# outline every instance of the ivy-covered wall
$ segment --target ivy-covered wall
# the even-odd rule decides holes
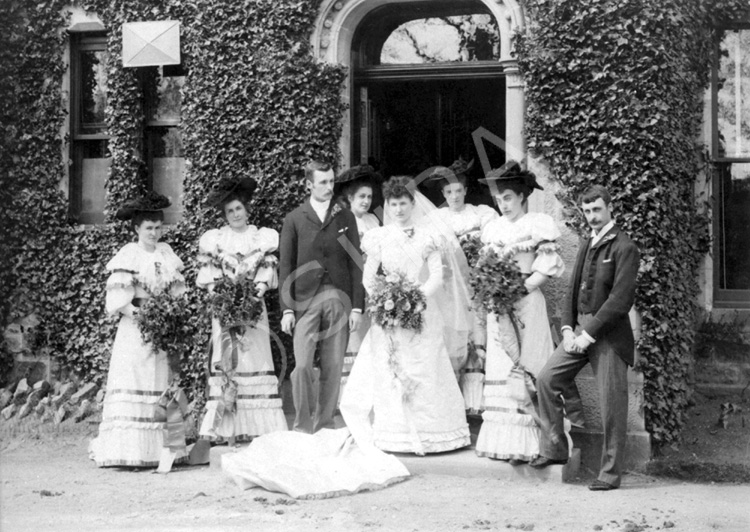
[[[106,188],[106,225],[81,228],[67,223],[67,200],[59,190],[65,144],[60,134],[67,105],[61,89],[66,68],[64,61],[68,21],[63,9],[68,1],[8,1],[8,13],[0,22],[3,69],[2,142],[3,207],[0,222],[7,232],[0,255],[2,323],[32,308],[41,320],[40,345],[65,367],[85,377],[100,381],[105,377],[116,321],[104,313],[105,264],[117,249],[134,237],[123,224],[114,221],[113,214],[121,202],[145,191],[147,171],[143,157],[144,114],[142,89],[135,70],[121,67],[121,24],[128,21],[175,19],[181,22],[183,64],[188,73],[183,96],[181,133],[187,163],[183,219],[163,236],[186,262],[188,284],[195,285],[197,241],[202,232],[223,223],[215,211],[205,209],[204,200],[214,184],[223,177],[242,175],[255,177],[260,184],[251,208],[251,222],[279,229],[283,216],[303,199],[300,168],[310,156],[337,160],[343,105],[340,100],[344,71],[315,61],[310,51],[309,35],[318,8],[315,0],[270,2],[111,0],[81,2],[81,6],[96,13],[108,30],[108,47],[112,60],[108,76],[108,102],[106,110],[112,165]],[[209,326],[203,311],[205,294],[196,289],[190,291],[194,348],[183,356],[183,384],[196,395],[202,394]],[[18,290],[26,294],[24,309],[18,307]],[[272,311],[277,307],[274,293],[266,299]],[[292,352],[275,343],[275,355]]]
[[[596,183],[605,185],[613,195],[617,223],[639,243],[641,258],[636,305],[642,316],[642,333],[638,345],[645,382],[643,402],[647,427],[657,447],[676,441],[683,424],[689,397],[688,376],[697,310],[699,264],[708,250],[710,218],[706,201],[696,202],[694,190],[697,177],[708,172],[706,148],[698,142],[713,49],[719,32],[715,29],[722,19],[737,20],[748,3],[742,0],[528,0],[524,3],[529,24],[517,43],[518,60],[525,80],[527,101],[526,128],[529,150],[548,161],[552,174],[564,187],[559,199],[571,209],[569,223],[583,235],[585,222],[573,199],[586,187]]]

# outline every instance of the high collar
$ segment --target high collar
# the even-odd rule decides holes
[[[615,225],[614,221],[612,220],[604,226],[602,228],[597,234],[592,230],[590,237],[590,246],[593,247],[600,243],[608,233],[614,229]]]

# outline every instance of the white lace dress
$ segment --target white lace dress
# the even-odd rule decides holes
[[[472,353],[464,351],[453,350],[456,354],[451,358],[455,371],[460,370],[460,386],[464,399],[467,412],[475,414],[481,413],[484,382],[484,353],[486,349],[486,313],[474,305],[473,320],[473,327],[468,339],[476,351]],[[499,218],[498,213],[490,206],[465,204],[461,211],[453,211],[446,207],[438,210],[439,215],[449,226],[460,242],[474,236],[479,236],[486,225]]]
[[[236,412],[224,407],[222,396],[226,381],[224,376],[217,366],[222,360],[223,350],[232,345],[224,340],[227,333],[222,330],[217,319],[212,318],[212,351],[209,363],[209,397],[200,430],[201,436],[213,440],[224,440],[234,437],[237,441],[248,440],[265,433],[288,430],[288,426],[284,417],[272,357],[267,313],[264,307],[262,317],[254,327],[247,327],[237,343],[238,352],[236,369],[232,378],[237,384]],[[275,230],[250,225],[243,233],[233,231],[229,226],[207,231],[201,238],[199,244],[199,257],[200,267],[196,282],[199,287],[209,289],[217,280],[226,275],[232,277],[246,272],[256,282],[265,282],[270,289],[278,288],[277,259],[271,254],[278,249],[279,235]]]
[[[535,420],[535,412],[523,400],[511,377],[513,358],[519,357],[519,343],[508,315],[498,316],[491,313],[487,317],[487,351],[483,422],[476,445],[477,455],[498,459],[531,460],[539,454],[539,429]],[[511,254],[523,273],[539,272],[550,277],[560,277],[564,271],[564,264],[557,251],[556,241],[560,233],[551,217],[542,213],[529,213],[512,223],[505,217],[501,217],[488,224],[481,232],[482,243]],[[520,336],[520,364],[535,377],[554,351],[544,295],[537,288],[516,304],[515,315],[518,321]]]
[[[341,402],[341,409],[344,419],[357,442],[371,444],[384,451],[422,454],[448,451],[469,445],[470,439],[461,393],[452,370],[444,339],[442,313],[450,313],[450,309],[437,307],[435,297],[442,288],[443,278],[440,237],[422,226],[407,232],[393,224],[368,231],[361,246],[367,257],[363,277],[365,289],[371,291],[380,267],[384,274],[399,272],[420,285],[426,296],[427,306],[424,317],[424,327],[421,333],[399,328],[385,330],[374,322],[361,346]],[[409,382],[409,391],[404,393],[403,382]]]
[[[164,423],[155,421],[156,405],[160,397],[168,387],[170,375],[166,353],[162,351],[154,352],[152,345],[144,343],[136,322],[130,317],[122,314],[118,325],[109,366],[102,417],[98,435],[89,445],[89,454],[99,467],[116,466],[157,467],[164,447],[163,434]],[[106,268],[110,273],[106,286],[106,309],[109,314],[116,315],[137,298],[144,299],[149,297],[149,292],[155,293],[168,288],[175,296],[184,292],[183,263],[167,243],[158,243],[154,252],[148,252],[135,242],[124,246],[107,264]]]

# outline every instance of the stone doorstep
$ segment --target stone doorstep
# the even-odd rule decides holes
[[[464,478],[486,478],[499,479],[504,481],[537,482],[541,481],[568,482],[576,478],[580,468],[581,454],[579,449],[574,449],[570,461],[565,465],[554,465],[541,470],[534,469],[527,465],[519,466],[512,466],[507,462],[477,457],[472,447],[444,453],[430,454],[422,457],[411,454],[396,453],[395,455],[407,468],[412,475],[443,475]],[[215,446],[210,449],[210,468],[221,471],[221,462],[223,455],[243,449],[250,444],[242,444],[238,447],[232,448],[226,445]]]

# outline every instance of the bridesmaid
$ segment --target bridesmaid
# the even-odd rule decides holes
[[[364,234],[369,230],[380,226],[380,220],[373,214],[369,212],[372,205],[373,195],[375,184],[380,181],[380,177],[369,164],[352,167],[341,174],[336,181],[336,188],[341,190],[341,198],[355,217],[361,243]],[[365,312],[359,326],[355,331],[350,333],[344,360],[339,397],[339,402],[352,367],[362,342],[370,327],[370,316]]]
[[[262,316],[254,326],[246,326],[239,339],[227,341],[227,332],[223,330],[215,316],[212,320],[212,349],[209,362],[209,397],[200,431],[202,437],[215,441],[247,441],[262,434],[288,429],[284,415],[272,358],[267,312],[264,304]],[[208,199],[209,204],[220,210],[228,223],[221,228],[209,230],[200,238],[198,258],[200,265],[196,283],[199,287],[212,291],[217,281],[223,278],[233,282],[238,276],[246,276],[254,282],[257,293],[261,298],[267,290],[278,288],[277,260],[273,253],[278,249],[279,235],[274,229],[260,228],[248,223],[248,205],[256,186],[255,179],[245,178],[240,180],[224,180]],[[227,398],[236,387],[236,405],[227,404]],[[237,366],[232,368],[221,367],[223,360],[232,360]],[[237,357],[227,356],[227,349],[237,349]]]
[[[473,161],[467,164],[460,158],[449,167],[437,167],[429,177],[428,184],[435,183],[445,200],[445,204],[438,211],[438,215],[449,227],[460,243],[479,236],[486,225],[499,217],[494,209],[485,205],[474,205],[466,203],[467,185],[467,173],[472,167]],[[486,347],[486,317],[483,309],[475,309],[473,316],[473,328],[468,340],[474,350],[468,353],[457,348],[452,351],[456,354],[450,358],[455,372],[460,375],[459,379],[467,413],[478,414],[482,411],[482,397],[484,382],[484,363]]]
[[[112,315],[120,315],[110,361],[102,418],[98,436],[90,443],[89,454],[98,466],[158,467],[164,446],[163,437],[163,423],[155,420],[155,405],[168,386],[170,379],[167,355],[162,351],[155,352],[150,344],[144,343],[134,317],[142,303],[154,294],[167,289],[175,296],[184,293],[183,263],[167,243],[158,242],[162,234],[163,210],[171,204],[164,196],[153,193],[147,196],[127,203],[115,213],[118,219],[130,222],[137,238],[136,242],[126,244],[105,266],[110,273],[106,286],[106,311]]]
[[[493,170],[481,181],[489,186],[503,216],[484,226],[480,237],[485,248],[493,248],[498,254],[514,259],[525,278],[525,285],[528,292],[516,305],[514,313],[517,322],[517,330],[507,315],[500,316],[490,313],[487,317],[487,351],[483,422],[476,445],[476,451],[479,456],[510,461],[512,465],[521,465],[539,455],[539,430],[534,409],[529,400],[529,392],[513,386],[512,368],[520,367],[536,377],[554,350],[544,296],[540,289],[549,278],[562,276],[564,265],[555,242],[561,235],[551,216],[541,213],[527,213],[528,198],[535,188],[541,190],[533,173],[522,171],[516,162],[504,171]]]

